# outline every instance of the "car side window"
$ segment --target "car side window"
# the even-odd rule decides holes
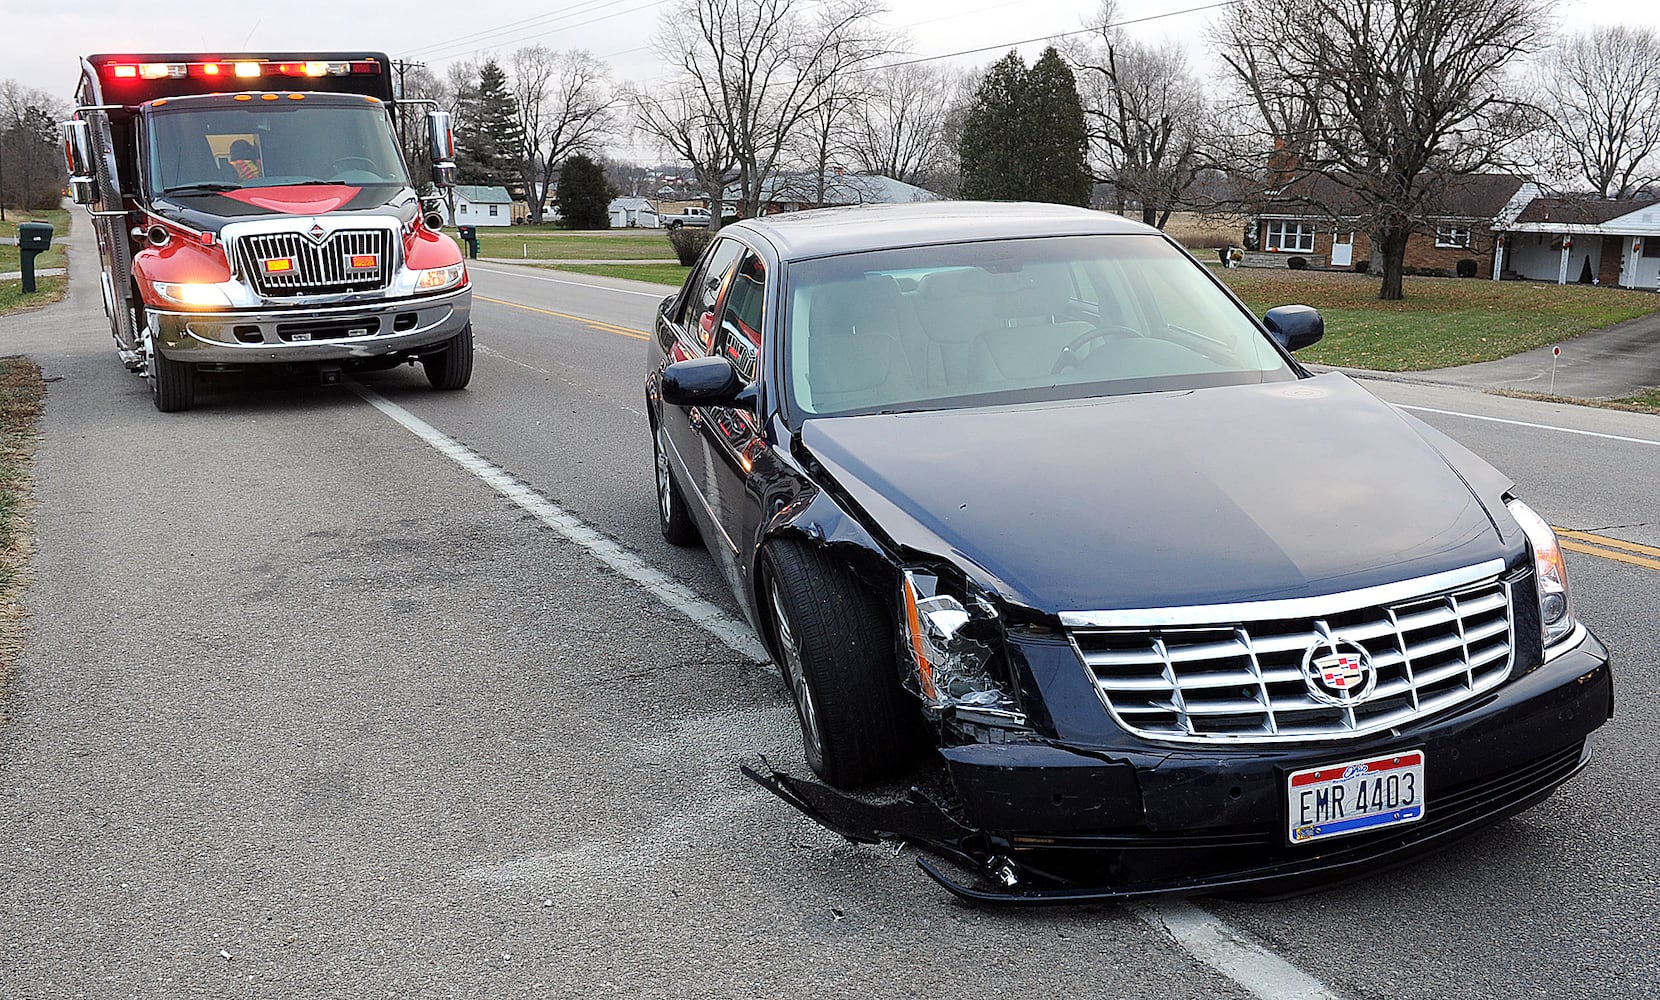
[[[677,318],[681,327],[697,339],[706,354],[711,352],[716,329],[715,310],[728,275],[743,249],[741,244],[731,239],[720,239],[715,243],[699,267],[680,314]]]
[[[753,253],[746,253],[731,278],[719,325],[718,352],[733,364],[746,381],[753,381],[756,374],[762,337],[766,271],[764,263]]]

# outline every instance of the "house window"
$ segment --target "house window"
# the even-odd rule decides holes
[[[1435,243],[1435,247],[1470,247],[1471,230],[1466,226],[1437,226]]]
[[[498,206],[494,204],[489,206],[488,216],[493,217],[498,217]]]
[[[1641,256],[1646,259],[1660,258],[1660,235],[1655,235],[1642,238],[1642,245]]]
[[[1266,232],[1264,248],[1271,251],[1288,251],[1309,252],[1313,251],[1315,231],[1313,226],[1301,222],[1281,220],[1271,220],[1266,223]]]

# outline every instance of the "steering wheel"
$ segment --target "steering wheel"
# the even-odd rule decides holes
[[[332,161],[330,165],[330,174],[337,174],[346,169],[352,169],[345,165],[352,164],[362,164],[361,169],[371,173],[377,173],[379,168],[374,161],[366,157],[356,156],[343,156]]]
[[[1142,333],[1127,326],[1115,324],[1110,324],[1094,328],[1079,336],[1063,348],[1051,370],[1051,374],[1057,375],[1074,366],[1081,360],[1079,353],[1086,345],[1118,338],[1140,338]]]

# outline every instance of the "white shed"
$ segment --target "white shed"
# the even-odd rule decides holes
[[[454,221],[457,226],[468,225],[478,227],[499,226],[506,227],[512,224],[513,200],[505,187],[458,185],[453,189],[455,205]]]
[[[659,225],[658,213],[653,203],[646,199],[634,197],[619,197],[612,200],[609,205],[610,221],[612,228],[629,228],[633,227],[654,228]]]

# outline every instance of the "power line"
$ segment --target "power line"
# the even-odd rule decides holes
[[[554,10],[515,21],[416,47],[409,52],[410,55],[418,55],[430,52],[452,48],[458,43],[465,43],[499,34],[517,27],[587,12],[583,8],[591,9],[602,0],[579,0],[581,1],[561,10]]]
[[[553,26],[533,34],[516,36],[514,40],[518,42],[527,42],[558,32],[567,31],[661,6],[667,0],[652,0],[641,5],[571,23]],[[461,49],[446,50],[433,54],[429,54],[429,58],[445,59],[477,54],[490,46],[481,44],[467,52],[464,44]],[[570,12],[560,16],[578,16],[614,6],[629,0],[609,0],[609,2],[590,7],[585,10]],[[545,21],[537,27],[547,26],[552,21]]]

